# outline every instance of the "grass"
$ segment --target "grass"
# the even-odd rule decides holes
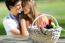
[[[65,19],[60,17],[65,17],[65,2],[52,2],[54,3],[50,2],[51,3],[47,2],[42,3],[44,2],[43,1],[39,1],[38,3],[37,1],[37,6],[39,11],[42,12],[53,15],[55,18],[56,16],[56,20],[57,19],[61,27],[63,27],[64,30],[65,28]],[[6,16],[8,13],[8,11],[4,3],[5,2],[0,2],[0,33],[1,35],[6,34],[4,29],[2,23],[4,16]],[[65,36],[65,32],[63,30],[61,36],[61,37]],[[58,17],[59,15],[59,18],[57,18]],[[3,30],[4,30],[4,31],[3,32]]]
[[[4,16],[6,16],[8,11],[4,3],[2,2],[0,2],[0,35],[5,35],[7,33],[5,32],[2,22],[3,24],[3,20]]]
[[[40,1],[40,2],[37,3],[38,9],[42,12],[43,12],[56,15],[57,16],[65,16],[65,2],[55,2],[51,3],[53,2],[48,3],[44,3]]]

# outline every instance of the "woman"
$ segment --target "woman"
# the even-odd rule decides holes
[[[20,21],[22,34],[25,35],[26,34],[30,34],[26,32],[28,30],[26,30],[32,23],[34,19],[40,15],[42,14],[38,12],[34,3],[30,0],[23,0],[23,11],[24,15],[22,16]],[[35,25],[40,28],[43,23],[43,27],[46,27],[44,26],[48,25],[48,18],[45,16],[42,17],[38,20],[37,21],[36,23],[35,21]],[[41,21],[41,25],[40,23]]]

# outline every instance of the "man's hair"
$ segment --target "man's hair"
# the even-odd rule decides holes
[[[19,0],[5,0],[5,3],[8,9],[9,10],[10,10],[10,6],[14,6]]]

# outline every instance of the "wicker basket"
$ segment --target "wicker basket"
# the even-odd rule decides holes
[[[62,28],[59,26],[57,21],[54,17],[50,15],[45,15],[47,16],[51,16],[49,17],[53,18],[54,22],[55,20],[56,26],[56,27],[52,29],[50,29],[42,28],[42,30],[37,28],[34,24],[41,16],[45,16],[43,15],[41,15],[37,17],[33,22],[31,28],[29,28],[30,36],[30,38],[38,43],[56,43],[58,40],[59,39]]]

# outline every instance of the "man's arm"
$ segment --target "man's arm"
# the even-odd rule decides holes
[[[14,35],[21,35],[19,30],[17,29],[11,29],[10,32]]]
[[[10,20],[12,19],[4,19],[3,24],[7,33],[10,34],[16,35],[20,35],[20,31],[17,27],[17,25],[16,21]]]

